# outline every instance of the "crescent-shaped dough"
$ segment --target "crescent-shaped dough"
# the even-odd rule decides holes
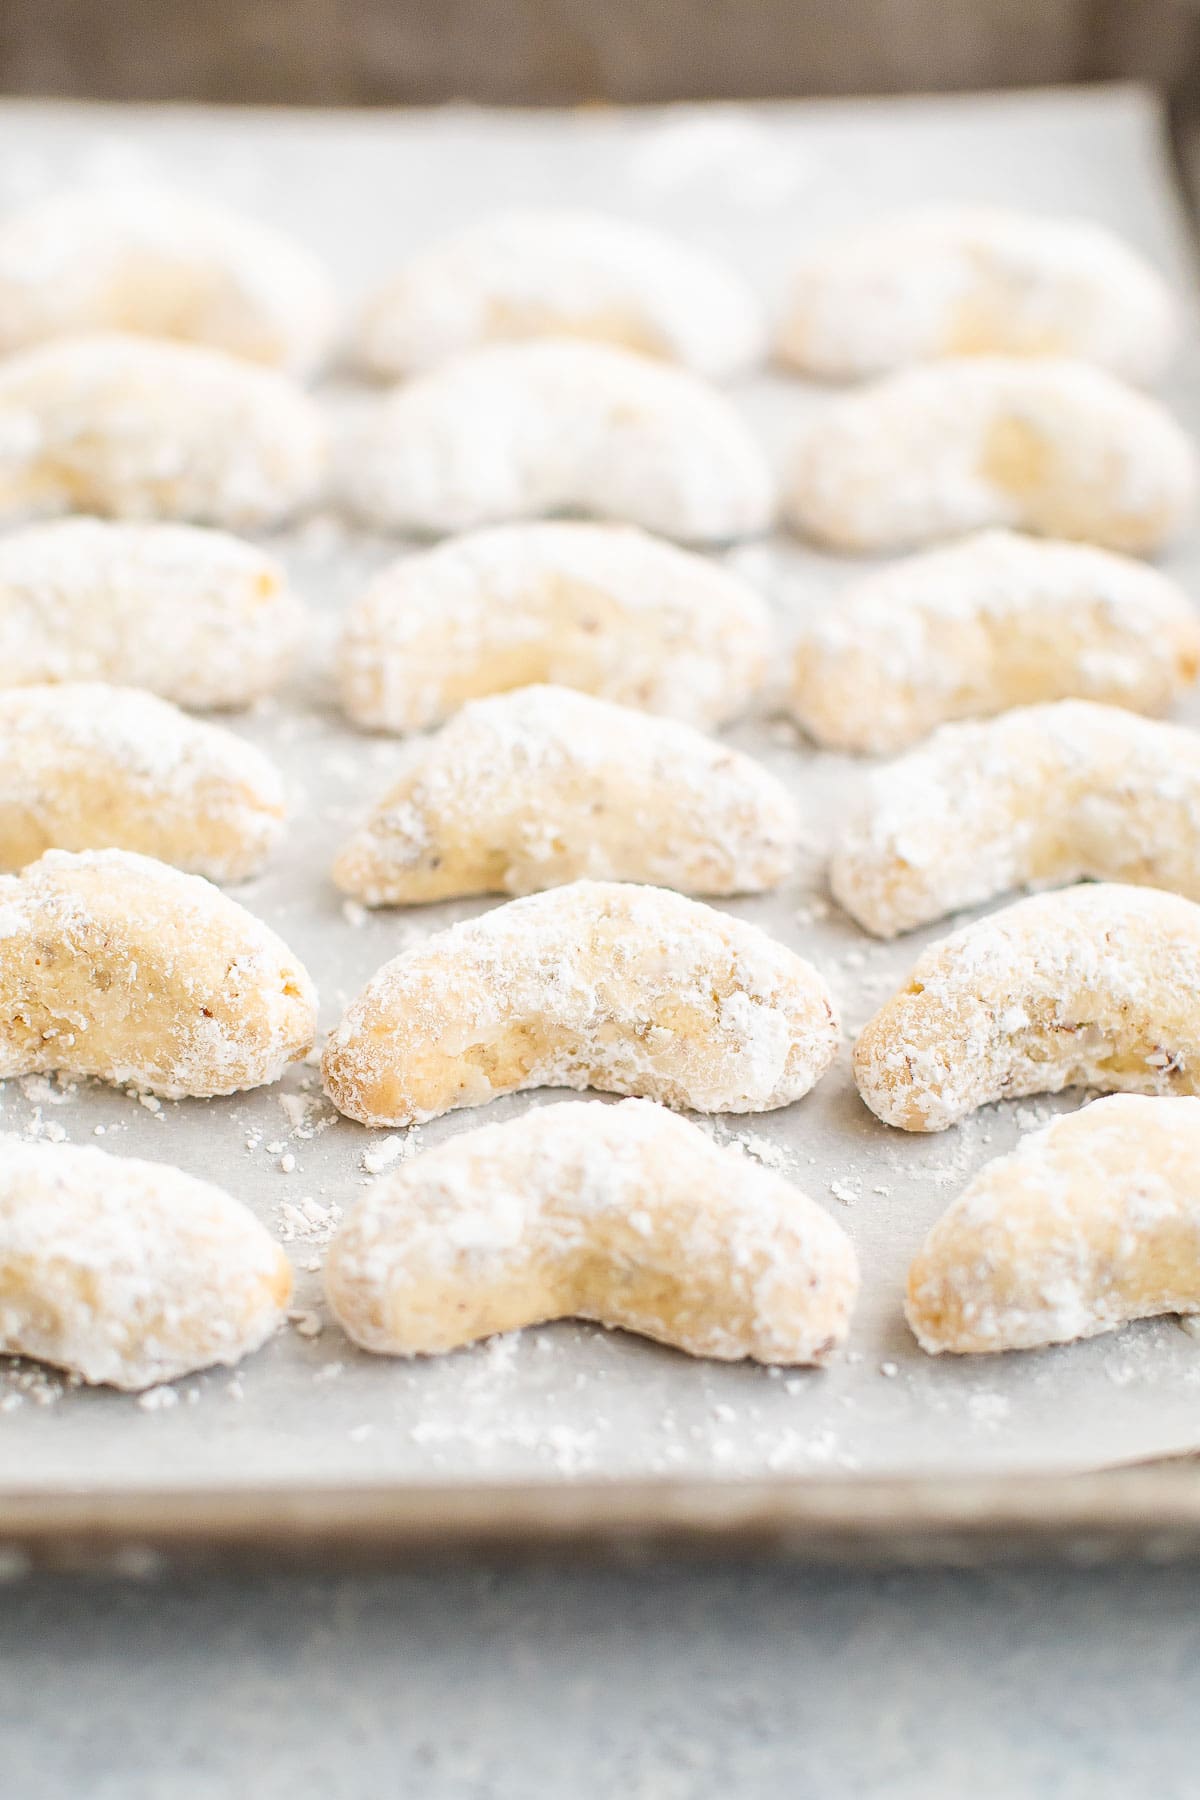
[[[412,904],[487,892],[525,894],[582,878],[642,882],[694,893],[722,895],[760,891],[781,881],[793,863],[799,830],[796,809],[784,785],[751,758],[680,724],[554,686],[535,686],[467,704],[438,734],[408,746],[401,774],[334,862],[333,879],[342,890],[371,905]]]
[[[96,1149],[37,1143],[5,1135],[0,1138],[0,1353],[38,1358],[90,1382],[137,1391],[216,1364],[231,1366],[261,1345],[281,1321],[293,1285],[290,1265],[282,1250],[248,1209],[219,1188],[159,1163],[110,1156]]]
[[[51,337],[112,330],[208,344],[253,361],[304,371],[318,361],[328,347],[334,323],[333,292],[323,268],[307,250],[259,222],[169,188],[141,183],[64,190],[25,206],[0,220],[0,354],[10,355]]]
[[[343,474],[344,495],[355,512],[373,526],[404,534],[436,535],[563,512],[631,523],[689,543],[720,543],[764,532],[772,520],[773,481],[763,452],[728,398],[685,371],[606,345],[547,339],[474,351],[398,388],[374,407],[348,445]]]
[[[297,659],[306,613],[288,586],[281,565],[257,547],[219,531],[178,524],[122,524],[87,518],[72,518],[31,526],[0,537],[0,685],[97,680],[146,689],[185,707],[242,708],[280,686]]]
[[[129,851],[102,850],[81,852],[50,851],[18,876],[0,876],[0,1079],[28,1073],[62,1071],[140,1087],[171,1098],[222,1095],[270,1083],[311,1048],[315,1034],[316,998],[311,979],[279,938],[250,913],[204,880]]]
[[[1161,374],[1178,340],[1178,309],[1167,283],[1139,254],[1103,227],[1082,219],[1042,216],[1001,208],[935,205],[891,214],[815,246],[795,271],[776,343],[781,360],[804,372],[835,379],[855,379],[938,357],[987,354],[1078,356],[1132,382],[1151,383]]]
[[[733,377],[761,359],[765,346],[764,319],[750,289],[730,267],[651,227],[583,209],[545,208],[493,214],[419,251],[366,302],[354,339],[360,364],[376,375],[395,379],[423,371],[453,355],[496,341],[562,336],[604,342],[680,364],[714,381]]]
[[[100,684],[67,683],[0,690],[0,869],[19,869],[52,847],[72,851],[111,847],[140,852],[216,881],[242,881],[259,870],[282,833],[285,814],[284,782],[273,764],[253,744],[218,726],[201,723],[142,690]]]
[[[862,578],[805,623],[794,652],[791,706],[798,721],[818,742],[833,748],[878,754],[903,749],[942,723],[1044,701],[1072,698],[1106,702],[1146,714],[1164,713],[1195,678],[1200,667],[1200,619],[1180,585],[1152,567],[1094,546],[1039,540],[997,529],[887,566]]]
[[[491,1334],[563,1317],[582,1317],[639,1333],[699,1356],[790,1364],[822,1363],[845,1338],[858,1286],[857,1261],[850,1240],[823,1209],[787,1182],[646,1100],[613,1105],[570,1103],[539,1108],[512,1122],[475,1129],[427,1151],[372,1187],[343,1224],[325,1256],[325,1285],[331,1308],[347,1333],[366,1350],[395,1356],[444,1353]]]
[[[1200,1093],[1200,905],[1170,893],[1116,884],[1086,884],[1024,899],[935,943],[918,958],[907,984],[868,1021],[854,1049],[854,1074],[863,1100],[884,1123],[912,1131],[941,1131],[989,1102],[1079,1087],[1158,1094]]]
[[[838,1028],[828,988],[811,964],[749,924],[666,890],[613,883],[579,882],[505,905],[443,931],[383,966],[351,1005],[327,1044],[323,1065],[326,1090],[339,1110],[368,1125],[404,1126],[533,1087],[599,1088],[705,1112],[757,1112],[785,1105],[809,1091],[837,1054]]]
[[[1200,1100],[1119,1096],[1101,1099],[1023,1138],[1016,1150],[987,1164],[934,1226],[909,1271],[906,1314],[921,1347],[928,1352],[985,1353],[1062,1343],[1106,1332],[1136,1318],[1200,1312]]]
[[[838,903],[869,932],[887,938],[1023,886],[1059,885],[1085,878],[1130,882],[1164,888],[1200,901],[1200,734],[1183,727],[1146,720],[1118,708],[1067,701],[1009,712],[990,722],[946,725],[916,751],[865,776],[857,804],[838,828],[830,869],[830,885]]]
[[[315,403],[285,376],[211,348],[127,334],[108,333],[57,339],[0,362],[0,519],[78,511],[127,518],[181,519],[241,529],[277,524],[313,498],[325,471],[325,428]]]
[[[436,725],[468,700],[542,681],[592,692],[610,700],[712,727],[743,713],[766,675],[771,651],[771,620],[764,600],[730,569],[629,527],[557,522],[492,528],[395,561],[379,574],[347,613],[339,655],[342,704],[352,719],[369,728],[404,731]]]
[[[982,357],[938,362],[903,371],[827,404],[800,433],[784,482],[785,513],[797,533],[844,552],[886,552],[993,526],[1019,528],[1135,553],[1152,553],[1177,536],[1192,514],[1197,490],[1197,456],[1189,438],[1161,405],[1091,365],[1067,360]]]

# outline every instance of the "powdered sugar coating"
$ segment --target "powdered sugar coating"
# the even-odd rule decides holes
[[[224,532],[178,524],[121,524],[83,517],[29,526],[0,538],[0,685],[97,680],[144,688],[183,706],[201,708],[241,707],[274,690],[289,672],[297,656],[305,616],[274,557]]]
[[[60,190],[0,219],[0,354],[13,354],[45,339],[95,331],[121,331],[208,344],[253,361],[298,370],[311,368],[327,350],[334,323],[333,293],[326,272],[308,251],[266,225],[176,190],[148,183]]]
[[[915,1334],[926,1352],[981,1353],[1030,1348],[1098,1335],[1136,1318],[1200,1312],[1200,1099],[1167,1100],[1123,1095],[1102,1099],[1024,1138],[1014,1152],[987,1164],[935,1225],[910,1269],[906,1313]]]
[[[0,362],[0,519],[86,510],[120,518],[180,519],[250,529],[278,523],[314,498],[325,471],[325,427],[314,402],[283,375],[212,348],[114,332],[55,339]]]
[[[1020,901],[933,944],[918,958],[907,984],[868,1021],[854,1049],[854,1073],[863,1100],[885,1123],[913,1131],[941,1131],[990,1101],[1081,1087],[1167,1095],[1200,1093],[1200,905],[1173,894],[1116,883],[1075,886]]]
[[[34,1143],[4,1135],[0,1140],[0,1352],[36,1357],[93,1382],[137,1391],[214,1364],[233,1365],[260,1346],[281,1321],[293,1282],[287,1258],[246,1207],[215,1186],[158,1163],[109,1156],[96,1149]]]
[[[474,351],[400,387],[376,405],[348,446],[343,475],[344,496],[357,514],[373,525],[401,533],[444,534],[504,521],[568,512],[631,523],[686,542],[718,543],[764,532],[773,516],[773,482],[765,457],[731,402],[689,373],[607,345],[547,339]]]
[[[0,1078],[61,1070],[137,1086],[171,1098],[225,1094],[270,1083],[310,1049],[315,1034],[316,995],[310,978],[279,938],[253,915],[201,878],[132,852],[112,849],[81,852],[50,851],[18,876],[0,876]]]
[[[1068,698],[1089,699],[1152,714],[1166,712],[1200,669],[1200,619],[1180,586],[1155,568],[1094,546],[1035,539],[996,529],[899,562],[865,576],[804,625],[793,653],[791,707],[799,723],[822,744],[851,751],[884,752],[902,749],[946,721],[998,713],[1009,707]]]
[[[1178,308],[1166,283],[1147,262],[1111,232],[1084,219],[1041,216],[1004,208],[932,206],[895,213],[815,246],[796,270],[776,343],[781,360],[808,373],[839,379],[878,375],[903,365],[943,356],[993,354],[1078,356],[1132,382],[1151,383],[1162,373],[1179,335]]]
[[[836,1053],[839,1030],[826,984],[811,965],[755,927],[664,889],[583,881],[498,907],[480,918],[452,926],[383,966],[353,1003],[328,1041],[323,1064],[326,1091],[341,1111],[370,1125],[406,1125],[532,1087],[599,1088],[708,1112],[769,1110],[798,1099],[821,1077]]]
[[[569,522],[498,526],[398,560],[379,573],[346,616],[340,650],[340,691],[350,718],[367,727],[403,732],[437,724],[470,699],[540,682],[581,689],[624,704],[711,727],[741,714],[766,676],[771,646],[770,616],[762,598],[731,570],[630,527]]]
[[[437,1354],[489,1335],[560,1317],[583,1317],[634,1331],[700,1356],[798,1364],[823,1362],[845,1338],[859,1280],[853,1247],[833,1219],[792,1185],[732,1150],[719,1148],[700,1129],[641,1099],[613,1105],[571,1103],[538,1109],[515,1121],[470,1131],[411,1160],[374,1187],[343,1224],[328,1253],[324,1276],[330,1304],[343,1327],[365,1349],[392,1355]]]
[[[436,735],[409,746],[401,775],[339,854],[332,873],[337,886],[369,904],[416,903],[485,892],[524,894],[583,878],[645,882],[695,893],[724,894],[760,891],[778,884],[794,861],[798,827],[796,810],[784,786],[752,759],[676,721],[661,719],[559,687],[535,686],[469,703]]]
[[[272,763],[252,744],[221,727],[196,721],[166,702],[140,690],[89,682],[0,690],[0,868],[20,868],[50,848],[72,850],[113,847],[144,853],[213,880],[238,881],[258,871],[282,833],[285,811],[284,782]]]
[[[1061,358],[1027,359],[994,356],[943,361],[905,370],[828,404],[800,434],[783,484],[786,517],[797,532],[838,550],[870,552],[904,548],[990,526],[1020,528],[1136,553],[1151,553],[1176,536],[1193,512],[1197,483],[1196,455],[1191,441],[1161,406],[1095,367]]]
[[[729,379],[761,359],[765,345],[764,321],[753,294],[734,271],[683,242],[635,222],[581,209],[549,208],[495,213],[417,252],[368,300],[358,323],[355,342],[360,363],[376,375],[396,378],[420,372],[451,356],[490,342],[560,335],[608,343],[677,363],[713,380]]]
[[[1200,734],[1180,726],[1151,722],[1117,708],[1067,701],[1007,713],[991,722],[948,725],[908,756],[865,776],[857,804],[837,830],[829,878],[835,899],[866,929],[886,938],[1025,885],[1056,885],[1088,878],[1161,886],[1200,901]]]

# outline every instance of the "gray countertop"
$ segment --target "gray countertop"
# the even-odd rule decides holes
[[[740,1567],[617,1571],[520,1570],[342,1578],[207,1578],[178,1585],[34,1580],[7,1588],[0,1609],[0,1788],[6,1800],[205,1800],[215,1796],[297,1800],[538,1800],[587,1794],[590,1800],[849,1800],[853,1796],[962,1800],[1137,1796],[1189,1800],[1200,1791],[1200,1572],[1180,1569],[1066,1570],[861,1575]]]

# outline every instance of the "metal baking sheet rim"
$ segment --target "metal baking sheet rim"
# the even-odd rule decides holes
[[[1082,1566],[1130,1557],[1159,1562],[1200,1558],[1200,1470],[1192,1458],[1094,1474],[903,1479],[819,1478],[732,1482],[629,1481],[548,1486],[542,1483],[420,1484],[390,1482],[353,1487],[246,1486],[203,1489],[41,1491],[0,1493],[0,1580],[37,1570],[150,1577],[174,1567],[198,1564],[252,1567],[401,1565],[474,1555],[538,1559],[566,1553],[620,1562],[666,1553],[694,1557],[784,1557],[813,1563],[950,1566],[1054,1556]]]

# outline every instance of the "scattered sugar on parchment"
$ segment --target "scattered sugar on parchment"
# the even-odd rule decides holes
[[[294,1153],[287,1152],[281,1156],[279,1164],[280,1171],[285,1174],[290,1174],[294,1172],[296,1167],[296,1159]]]
[[[320,1095],[287,1092],[276,1095],[276,1099],[287,1120],[289,1135],[300,1140],[307,1141],[327,1130],[338,1116],[335,1109]]]
[[[986,1391],[971,1395],[968,1400],[968,1411],[973,1421],[987,1425],[997,1425],[1008,1417],[1011,1411],[1011,1402],[1008,1397],[994,1391]]]
[[[392,1134],[370,1145],[362,1151],[360,1158],[361,1169],[369,1176],[376,1177],[396,1162],[407,1160],[420,1151],[421,1143],[418,1130],[414,1128],[403,1134]]]
[[[560,1475],[574,1475],[594,1470],[598,1465],[598,1430],[557,1425],[543,1426],[525,1422],[473,1423],[456,1420],[423,1420],[414,1425],[409,1434],[412,1442],[420,1446],[463,1444],[483,1453],[504,1448],[531,1450],[549,1460]],[[600,1421],[600,1429],[607,1423]]]
[[[137,1403],[142,1410],[150,1412],[170,1409],[178,1404],[179,1396],[175,1389],[169,1386],[163,1385],[148,1389],[139,1396]]]
[[[336,1202],[322,1203],[312,1196],[306,1196],[297,1201],[281,1201],[275,1209],[276,1229],[282,1242],[304,1241],[311,1244],[324,1245],[331,1240],[342,1218],[342,1209]]]
[[[736,1149],[767,1168],[782,1173],[794,1172],[797,1164],[796,1156],[784,1146],[761,1134],[746,1130],[732,1130],[720,1120],[713,1120],[711,1133],[715,1141],[727,1147]]]
[[[860,1196],[859,1190],[840,1180],[834,1180],[829,1183],[829,1192],[841,1203],[850,1207]]]
[[[314,1310],[292,1310],[287,1313],[288,1321],[299,1336],[306,1339],[314,1339],[320,1335],[323,1329],[323,1323],[320,1317]]]
[[[829,903],[822,896],[814,895],[799,906],[794,915],[796,923],[802,926],[810,926],[828,919],[831,911]]]
[[[62,1143],[66,1141],[67,1134],[63,1126],[56,1121],[46,1121],[39,1106],[35,1108],[32,1118],[26,1125],[24,1134],[28,1139]]]
[[[18,1086],[24,1099],[32,1105],[40,1106],[53,1105],[63,1105],[74,1097],[77,1091],[77,1083],[61,1075],[56,1081],[43,1074],[36,1074],[19,1077]]]

